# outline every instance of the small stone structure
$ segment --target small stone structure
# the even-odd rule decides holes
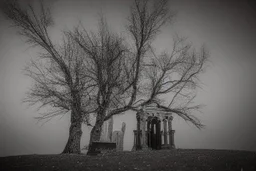
[[[163,149],[174,149],[175,147],[174,140],[174,136],[175,130],[172,129],[172,122],[173,118],[172,114],[156,107],[157,106],[147,106],[136,114],[137,122],[137,130],[134,130],[134,144],[132,150],[139,150],[156,149],[154,150]],[[105,121],[102,128],[101,136],[100,141],[103,142],[112,142],[116,143],[116,151],[123,151],[124,137],[126,125],[123,121],[121,131],[113,131],[113,116],[109,121]]]
[[[124,136],[126,127],[126,125],[123,121],[121,131],[114,131],[112,135],[112,142],[116,142],[116,148],[117,146],[116,150],[119,151],[123,151]]]
[[[103,153],[103,151],[109,151],[116,150],[116,143],[106,142],[92,142],[92,145],[90,151],[88,151],[87,155],[97,155]]]
[[[161,149],[165,148],[174,149],[175,147],[174,140],[174,136],[175,130],[172,129],[172,123],[173,117],[171,113],[167,113],[167,112],[160,109],[155,106],[146,106],[144,109],[137,113],[137,130],[134,130],[134,141],[133,150],[157,149]],[[160,128],[162,127],[163,129]]]

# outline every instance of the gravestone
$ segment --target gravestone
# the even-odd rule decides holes
[[[112,134],[112,142],[115,142],[116,144],[116,150],[119,151],[123,151],[123,145],[124,137],[126,126],[126,125],[123,121],[121,131],[114,131]]]
[[[113,127],[113,118],[112,116],[109,120],[104,122],[102,126],[102,128],[100,140],[102,142],[111,142]]]
[[[107,136],[108,141],[112,142],[112,136],[113,128],[114,120],[113,122],[113,117],[111,117],[108,122]]]

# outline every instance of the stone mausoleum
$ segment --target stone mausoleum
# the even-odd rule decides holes
[[[175,149],[174,136],[175,132],[172,127],[172,122],[173,118],[172,114],[167,112],[160,109],[155,106],[151,105],[152,106],[146,106],[139,112],[132,116],[137,117],[132,120],[136,122],[136,124],[128,122],[132,122],[127,119],[122,121],[122,126],[120,130],[113,131],[113,126],[116,119],[112,118],[105,122],[102,129],[101,140],[103,142],[116,142],[117,147],[117,151],[123,151],[124,147],[124,142],[125,136],[130,136],[125,139],[129,140],[130,146],[132,146],[131,150],[144,150],[151,149],[155,150],[164,149]],[[130,127],[130,124],[133,124],[132,131],[131,130],[127,132],[126,127]],[[130,113],[126,113],[123,115],[127,115]],[[131,134],[130,131],[134,133]],[[131,142],[131,138],[133,139]]]

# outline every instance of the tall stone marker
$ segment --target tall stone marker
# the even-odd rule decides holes
[[[112,117],[107,121],[106,121],[103,123],[101,135],[100,140],[102,142],[111,142],[113,129],[113,117]]]
[[[124,135],[125,133],[126,125],[123,121],[121,131],[114,131],[112,134],[112,142],[115,142],[116,144],[116,148],[117,146],[116,150],[119,151],[123,151]]]
[[[111,142],[112,142],[112,137],[113,127],[114,121],[113,120],[113,116],[109,119],[108,123],[107,136],[107,140]]]

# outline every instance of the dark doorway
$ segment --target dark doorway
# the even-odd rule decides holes
[[[161,121],[156,117],[149,117],[148,120],[147,128],[148,132],[148,146],[151,147],[151,148],[156,150],[161,149]]]

